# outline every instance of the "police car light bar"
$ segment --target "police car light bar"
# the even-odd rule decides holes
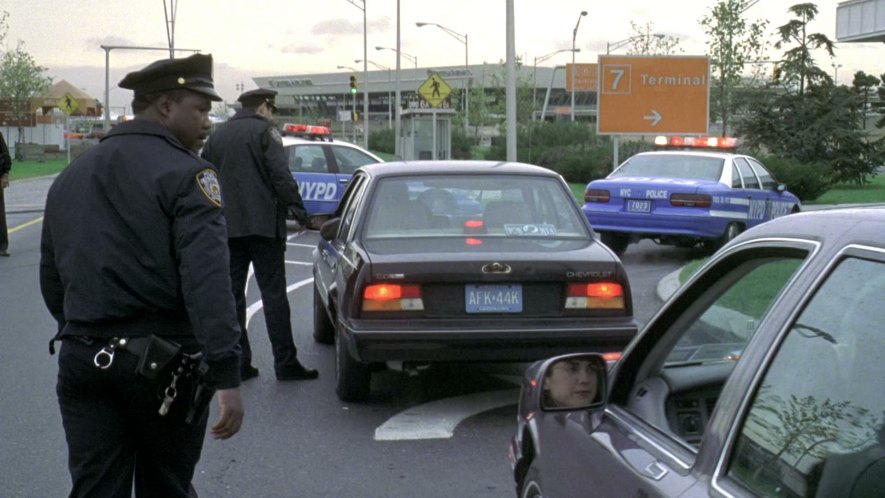
[[[737,139],[733,137],[705,137],[661,136],[657,136],[654,141],[655,145],[663,147],[684,148],[733,149],[737,147]]]
[[[332,141],[332,133],[330,128],[325,126],[301,124],[285,123],[282,129],[283,134],[287,136],[297,136],[310,139],[327,140]]]

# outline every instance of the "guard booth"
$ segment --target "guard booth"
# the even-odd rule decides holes
[[[402,124],[400,142],[403,160],[445,160],[451,158],[451,128],[452,116],[456,113],[451,107],[451,99],[452,87],[437,73],[432,73],[418,88],[416,92],[420,98],[401,114]]]
[[[451,158],[451,143],[452,117],[456,112],[451,109],[438,109],[432,108],[424,109],[418,108],[404,110],[401,115],[402,125],[401,149],[403,153],[403,160],[445,160]]]

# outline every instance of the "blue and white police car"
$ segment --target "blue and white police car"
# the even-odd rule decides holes
[[[733,137],[656,137],[655,143],[660,146],[687,147],[691,150],[662,150],[639,153],[629,158],[604,179],[591,181],[585,190],[583,212],[603,242],[619,255],[625,252],[629,244],[644,239],[653,239],[656,243],[691,247],[700,243],[711,249],[716,249],[732,239],[744,230],[776,217],[800,211],[799,198],[786,190],[759,161],[750,156],[728,152],[737,145]]]
[[[384,162],[381,158],[358,146],[346,142],[333,140],[330,127],[288,123],[282,126],[283,144],[289,159],[289,168],[299,185],[299,190],[311,221],[311,226],[317,226],[334,212],[353,173],[358,167],[369,164]]]

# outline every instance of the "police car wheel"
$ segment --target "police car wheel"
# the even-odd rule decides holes
[[[367,399],[370,391],[371,373],[368,365],[359,362],[352,358],[342,338],[339,324],[335,343],[336,351],[336,393],[341,401],[363,401]]]
[[[601,241],[619,256],[623,255],[625,253],[630,241],[628,236],[610,232],[602,232],[600,236]]]
[[[729,242],[739,235],[742,231],[741,226],[737,223],[729,223],[726,228],[723,235],[718,240],[716,245],[713,249],[717,250],[722,247]]]
[[[314,285],[313,318],[313,324],[314,328],[313,335],[315,342],[323,344],[332,344],[334,341],[334,335],[335,331],[334,326],[326,311],[318,290]]]

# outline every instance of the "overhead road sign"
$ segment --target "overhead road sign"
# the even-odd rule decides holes
[[[705,56],[618,56],[600,55],[597,132],[601,134],[707,134],[709,127],[709,58]]]
[[[453,88],[437,73],[433,73],[426,81],[419,86],[418,93],[432,108],[447,108],[451,106],[444,104],[450,102],[450,96]]]

